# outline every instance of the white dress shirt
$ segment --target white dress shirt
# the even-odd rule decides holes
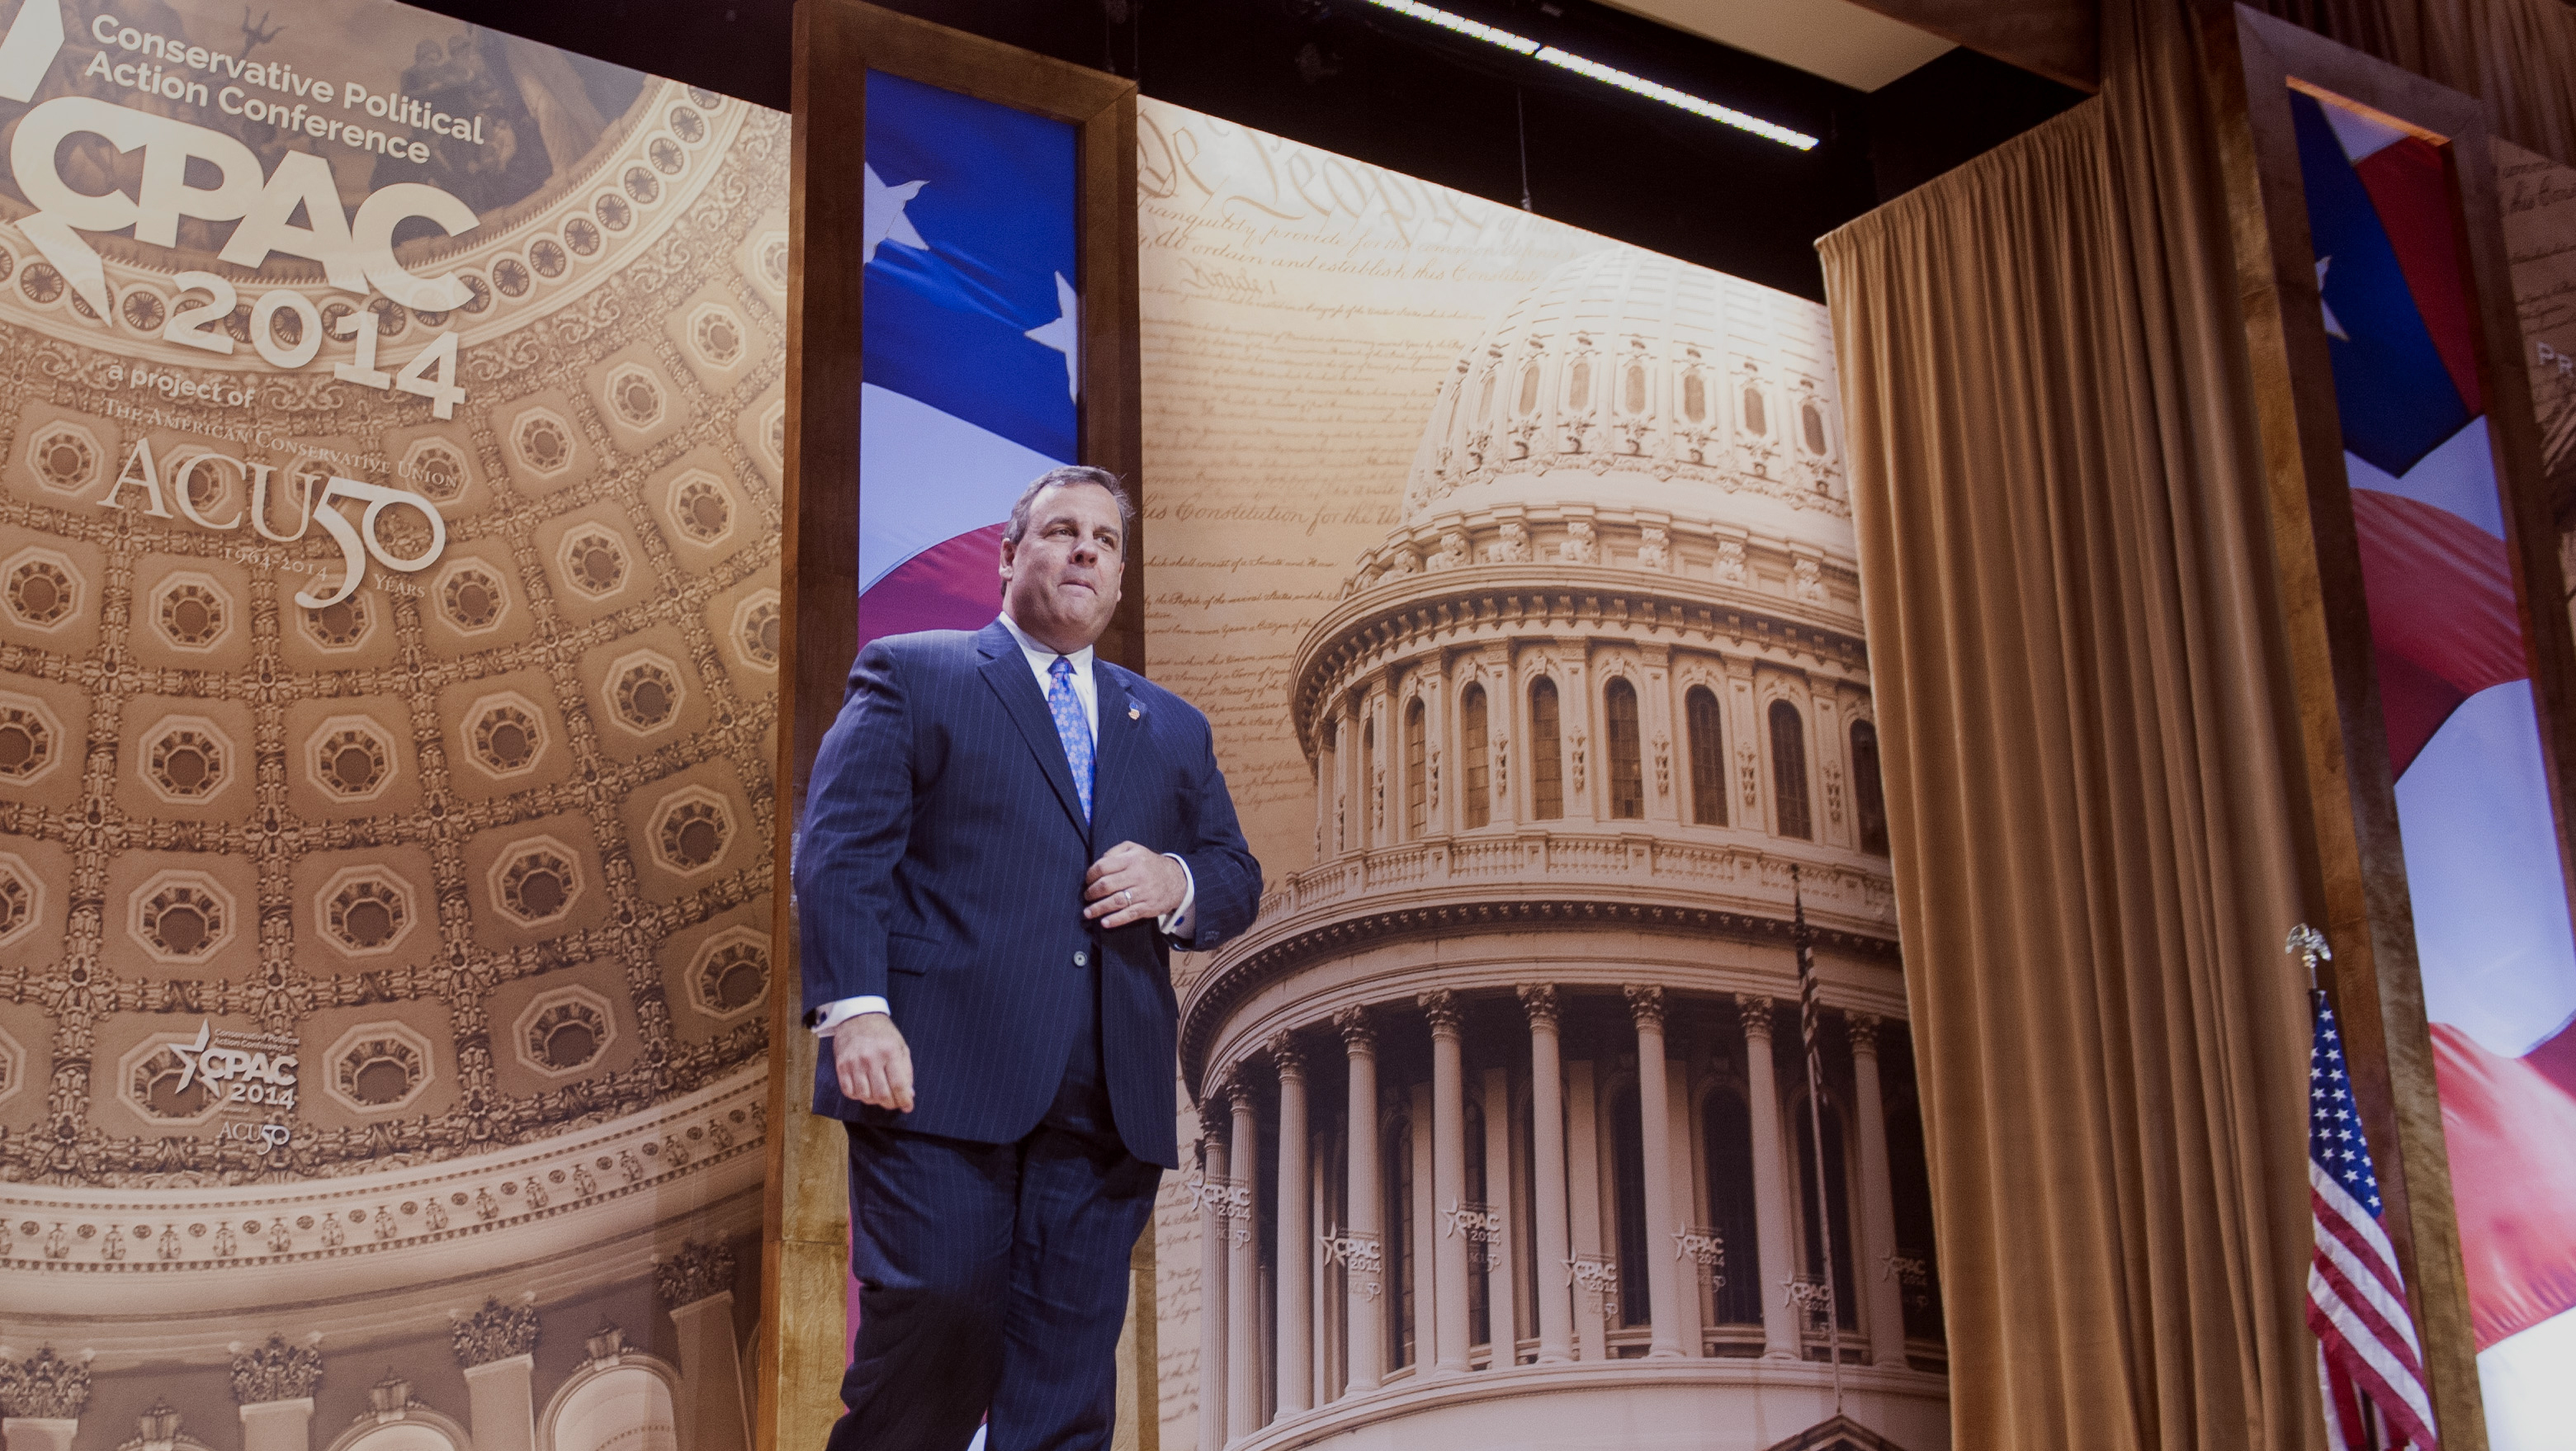
[[[1052,667],[1059,657],[1071,663],[1070,683],[1092,735],[1096,760],[1099,731],[1098,691],[1094,670],[1094,650],[1089,645],[1065,657],[1033,639],[1004,612],[998,619],[1019,644],[1043,699],[1053,687]],[[890,1012],[886,999],[875,994],[837,1000],[823,1007],[812,1028],[817,1036],[828,1037],[842,1023],[854,1017]],[[1173,852],[1163,854],[1182,868],[1185,883],[1183,899],[1177,908],[1158,919],[1157,927],[1169,937],[1184,939],[1190,935],[1191,915],[1195,899],[1194,877],[1184,859]]]

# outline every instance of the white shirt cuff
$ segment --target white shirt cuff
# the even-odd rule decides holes
[[[812,1030],[817,1037],[830,1037],[838,1026],[851,1018],[871,1014],[890,1014],[888,1000],[882,996],[868,995],[839,1000],[825,1005]]]
[[[1184,873],[1185,889],[1181,903],[1171,912],[1158,919],[1158,927],[1166,936],[1185,940],[1193,935],[1191,916],[1195,901],[1195,889],[1194,876],[1185,859],[1175,853],[1163,853],[1167,858],[1180,866]]]

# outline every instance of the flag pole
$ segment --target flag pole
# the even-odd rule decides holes
[[[1817,1220],[1819,1228],[1835,1415],[1843,1413],[1838,1292],[1834,1270],[1834,1247],[1821,1120],[1821,1074],[1818,1039],[1819,1021],[1818,989],[1810,933],[1804,915],[1799,866],[1792,864],[1794,926],[1793,931],[1801,990],[1802,1035],[1809,1100],[1815,1174],[1818,1193]]]

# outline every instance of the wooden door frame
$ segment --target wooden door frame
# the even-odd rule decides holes
[[[798,0],[794,17],[781,677],[788,695],[775,746],[780,805],[773,836],[771,1055],[756,1432],[761,1451],[819,1451],[841,1408],[837,1393],[848,1352],[846,1148],[840,1124],[807,1111],[818,1045],[802,1024],[789,856],[817,745],[837,715],[858,641],[860,412],[866,73],[874,69],[1069,123],[1076,129],[1076,208],[1081,340],[1078,461],[1109,469],[1126,481],[1142,512],[1135,83],[851,0]],[[1156,1443],[1151,1230],[1139,1243],[1129,1328],[1120,1353],[1120,1445],[1152,1448]],[[1098,649],[1105,659],[1143,671],[1142,519],[1130,536],[1122,603]]]

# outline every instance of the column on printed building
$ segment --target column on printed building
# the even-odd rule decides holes
[[[734,1333],[732,1286],[737,1268],[733,1254],[725,1246],[685,1242],[677,1254],[655,1264],[655,1279],[658,1296],[679,1333],[681,1397],[688,1407],[689,1429],[683,1443],[696,1451],[745,1451],[749,1438],[741,1359]]]
[[[70,1451],[92,1392],[91,1370],[86,1356],[65,1358],[46,1345],[24,1360],[0,1359],[0,1438],[5,1438],[5,1451]]]
[[[231,1390],[238,1405],[244,1451],[309,1451],[313,1396],[322,1376],[322,1356],[315,1346],[290,1344],[282,1334],[273,1334],[261,1346],[235,1349],[230,1367]]]
[[[1314,772],[1316,864],[1275,884],[1259,924],[1217,953],[1183,1002],[1182,1071],[1223,1107],[1236,1187],[1275,1172],[1242,1246],[1210,1255],[1200,1363],[1203,1445],[1281,1436],[1302,1444],[1362,1432],[1428,1446],[1515,1442],[1607,1448],[1640,1416],[1692,1428],[1696,1444],[1756,1451],[1831,1420],[1838,1326],[1847,1417],[1901,1451],[1947,1447],[1946,1377],[1937,1340],[1906,1341],[1901,1286],[1871,1278],[1929,1238],[1900,1206],[1924,1204],[1919,1154],[1890,1153],[1887,1062],[1910,1063],[1851,538],[1822,316],[1806,303],[1616,248],[1559,268],[1460,354],[1433,407],[1393,534],[1371,551],[1297,648],[1286,702]],[[1804,1081],[1775,1054],[1775,1003],[1794,997],[1793,890],[1818,934],[1824,1152],[1840,1183],[1813,1210]],[[1866,1283],[1831,1284],[1797,1250],[1821,1230]],[[1493,1394],[1495,1375],[1546,1395]]]
[[[491,1299],[478,1312],[457,1315],[451,1328],[452,1346],[468,1385],[470,1426],[475,1451],[533,1451],[536,1446],[532,1378],[539,1321],[531,1293],[526,1302],[508,1305]]]

